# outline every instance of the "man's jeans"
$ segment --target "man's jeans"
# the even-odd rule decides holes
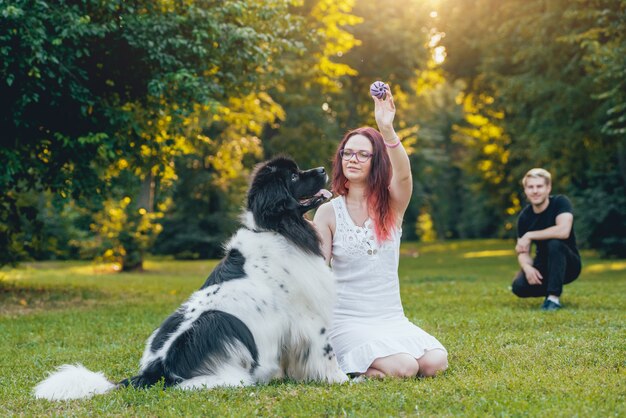
[[[553,239],[547,241],[547,255],[540,260],[534,259],[534,267],[540,272],[543,277],[542,283],[538,285],[530,285],[527,280],[523,270],[517,274],[512,284],[512,290],[514,294],[520,297],[538,297],[551,295],[560,296],[562,292],[563,285],[574,281],[579,275],[581,271],[581,261],[580,256],[569,248],[562,240]]]

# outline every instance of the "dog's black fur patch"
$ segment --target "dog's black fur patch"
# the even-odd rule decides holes
[[[225,362],[230,354],[229,345],[239,342],[247,349],[253,361],[249,366],[251,372],[257,366],[258,358],[258,350],[252,334],[249,329],[239,318],[222,311],[207,311],[200,315],[193,325],[174,341],[164,361],[166,369],[177,376],[187,379],[197,376],[197,371],[203,368],[203,373],[212,372],[211,367],[220,362]]]
[[[151,344],[151,350],[156,353],[164,344],[172,333],[173,333],[177,330],[184,319],[184,314],[177,310],[165,320],[159,328],[157,333],[154,338]]]
[[[165,387],[174,385],[185,379],[189,379],[199,375],[198,371],[202,370],[204,374],[213,372],[212,367],[227,360],[230,354],[230,346],[239,341],[249,352],[253,362],[248,367],[251,374],[258,365],[258,350],[251,332],[247,326],[238,318],[230,314],[220,311],[206,311],[195,320],[192,326],[185,331],[174,341],[169,349],[165,358],[154,361],[142,370],[141,374],[119,382],[120,386],[146,387],[154,385],[163,377]],[[175,323],[179,316],[170,321],[175,315],[171,315],[165,323]],[[159,331],[163,329],[163,325]]]
[[[209,276],[201,288],[201,289],[230,280],[243,278],[245,275],[244,266],[245,262],[245,258],[239,250],[232,248],[228,253],[215,268]]]

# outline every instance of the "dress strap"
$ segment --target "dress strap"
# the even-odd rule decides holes
[[[340,224],[343,228],[346,224],[346,218],[345,220],[346,213],[344,200],[344,196],[339,196],[331,201],[334,209],[336,225]]]

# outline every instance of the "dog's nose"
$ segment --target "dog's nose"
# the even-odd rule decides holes
[[[319,174],[325,174],[325,170],[324,167],[319,167],[315,169],[315,172]]]

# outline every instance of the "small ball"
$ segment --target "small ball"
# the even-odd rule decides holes
[[[386,95],[387,88],[385,84],[381,81],[376,81],[370,85],[370,93],[371,95],[380,99],[385,99]]]

